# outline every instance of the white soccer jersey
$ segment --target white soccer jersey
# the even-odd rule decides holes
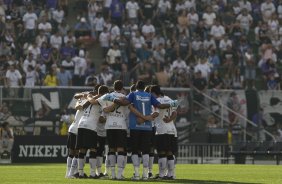
[[[174,108],[169,108],[167,109],[159,109],[159,115],[155,120],[156,131],[156,135],[164,134],[168,134],[175,135],[177,134],[176,128],[173,121],[169,122],[170,123],[166,123],[162,120],[167,116],[168,117],[170,117],[172,113],[173,112],[177,110]],[[162,104],[168,104],[173,100],[168,97],[169,96],[163,96],[165,97],[160,97],[156,99]]]
[[[98,130],[97,129],[97,123],[98,123],[101,112],[101,109],[99,105],[89,105],[84,111],[83,115],[80,120],[78,126],[78,128],[83,128],[88,129],[94,131]]]
[[[68,130],[68,132],[72,133],[76,135],[77,135],[78,129],[78,124],[80,120],[84,113],[84,111],[82,110],[77,110],[75,115],[73,123],[71,124]]]
[[[97,135],[100,137],[106,137],[106,134],[105,123],[102,123],[98,122],[97,125]],[[100,116],[106,117],[105,113],[101,110],[102,111]]]
[[[128,117],[129,111],[127,106],[118,106],[114,111],[109,113],[105,113],[107,119],[106,122],[105,129],[127,129],[127,124],[126,122]],[[98,99],[98,100],[103,109],[113,104],[113,102],[105,101],[103,100],[103,96],[99,98]],[[116,97],[125,97],[125,95],[121,93],[115,92],[110,93]]]

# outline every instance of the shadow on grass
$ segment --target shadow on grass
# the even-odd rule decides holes
[[[226,181],[222,181],[204,180],[196,180],[184,179],[166,180],[149,180],[143,181],[141,180],[137,181],[133,181],[129,179],[125,179],[127,180],[122,180],[122,182],[127,183],[127,182],[141,183],[167,183],[184,184],[262,184],[260,183],[250,183],[244,182]],[[111,181],[113,181],[112,179]]]

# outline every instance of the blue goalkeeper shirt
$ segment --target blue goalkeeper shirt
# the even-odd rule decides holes
[[[156,106],[161,103],[154,97],[154,96],[149,93],[142,91],[136,91],[131,93],[127,96],[127,100],[141,113],[145,116],[150,115],[152,112],[152,105],[155,106]],[[136,115],[134,113],[130,112],[129,117],[129,129],[138,130],[152,131],[152,122],[150,121],[146,121],[142,124],[138,124]]]

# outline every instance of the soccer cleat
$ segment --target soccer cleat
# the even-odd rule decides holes
[[[144,176],[143,175],[142,180],[146,181],[147,179],[148,181],[148,177]]]
[[[133,180],[140,180],[140,177],[138,176],[132,175],[134,176],[130,179]]]
[[[79,177],[79,173],[78,172],[74,174],[73,177],[78,178]]]
[[[165,176],[165,180],[174,180],[174,177],[172,176]]]
[[[97,176],[100,178],[106,178],[108,176],[106,175],[102,173],[101,173]]]
[[[99,179],[99,176],[97,175],[93,176],[91,175],[90,174],[89,179]]]
[[[150,171],[148,174],[148,178],[152,179],[153,177],[153,175]]]
[[[78,178],[81,179],[85,179],[89,177],[84,173],[84,175],[83,176],[79,175]]]

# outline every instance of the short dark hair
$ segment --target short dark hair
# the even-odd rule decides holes
[[[6,128],[9,124],[9,122],[3,122],[2,125],[3,128]]]
[[[161,90],[159,85],[154,85],[152,86],[151,87],[151,93],[155,93],[157,95],[163,95],[162,91]]]
[[[97,95],[98,93],[99,87],[102,85],[98,84],[94,87],[94,90],[93,90]]]
[[[123,82],[120,80],[116,80],[114,83],[114,90],[119,91],[123,89]]]
[[[145,89],[145,85],[144,81],[140,80],[138,80],[136,84],[136,89],[139,90],[144,90]]]
[[[98,92],[99,95],[103,95],[110,92],[109,91],[109,90],[107,86],[103,85],[99,87]]]
[[[151,87],[153,86],[149,85],[147,86],[146,86],[144,91],[150,93],[151,91]]]
[[[130,92],[132,92],[136,91],[136,85],[134,84],[133,83],[130,87]]]

